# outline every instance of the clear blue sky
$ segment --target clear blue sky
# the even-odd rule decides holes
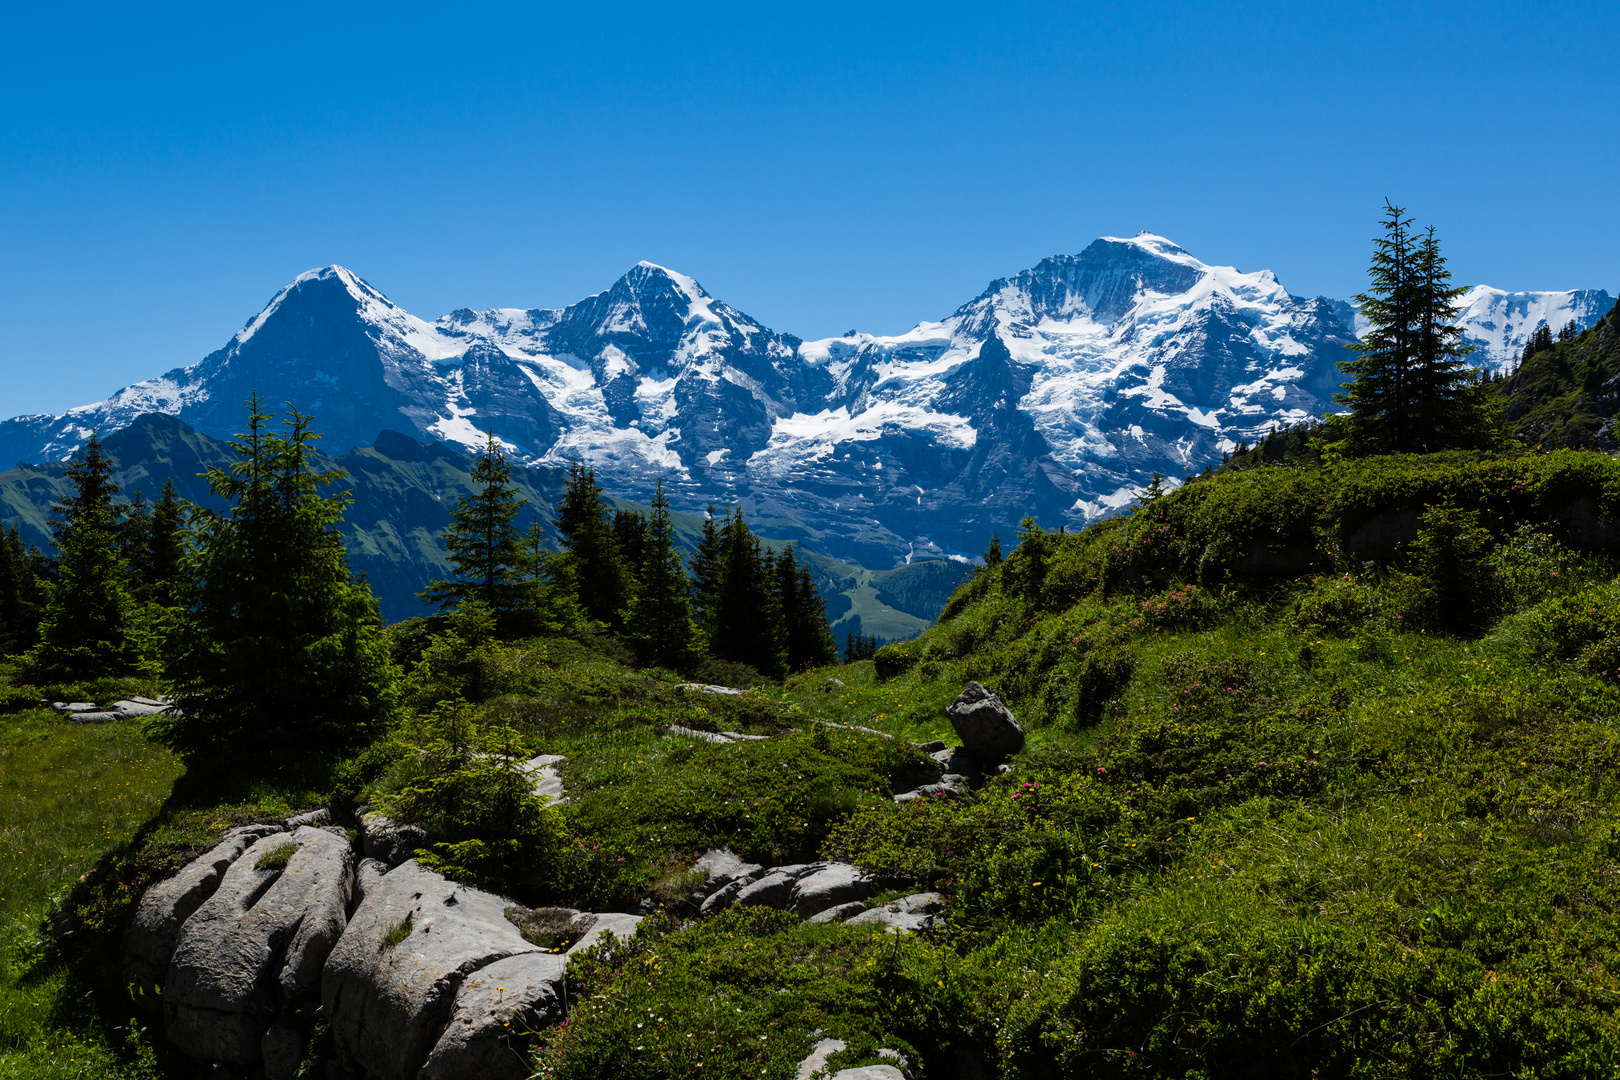
[[[1346,296],[1359,290],[1380,204],[1386,194],[1438,229],[1459,281],[1516,288],[1620,287],[1619,5],[1608,3],[1132,4],[710,5],[666,2],[499,7],[338,4],[206,5],[149,13],[140,5],[9,8],[0,96],[0,416],[65,409],[212,352],[298,271],[338,261],[426,319],[461,306],[561,306],[605,288],[639,258],[678,268],[771,327],[812,338],[857,328],[890,333],[947,313],[999,277],[1105,234],[1164,233],[1206,261],[1274,270],[1295,294]]]

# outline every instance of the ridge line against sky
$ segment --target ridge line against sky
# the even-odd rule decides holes
[[[1293,294],[1344,299],[1359,290],[1385,195],[1438,229],[1458,282],[1510,289],[1620,289],[1613,179],[1620,161],[1613,110],[1620,6],[1609,4],[1368,3],[1313,7],[1260,3],[1235,11],[1175,2],[1144,10],[1069,4],[821,6],[765,12],[741,5],[708,6],[699,17],[667,5],[626,4],[604,13],[561,7],[319,6],[291,3],[270,19],[197,4],[144,13],[110,6],[16,12],[0,126],[1,415],[62,411],[208,355],[300,271],[334,262],[349,267],[410,312],[430,320],[460,307],[562,307],[605,288],[642,258],[693,276],[713,295],[778,331],[816,339],[852,328],[890,335],[947,315],[990,283],[1107,235],[1162,234],[1208,264],[1272,270]]]

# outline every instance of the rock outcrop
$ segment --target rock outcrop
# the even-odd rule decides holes
[[[1011,711],[996,694],[976,682],[969,682],[959,696],[946,709],[947,716],[967,751],[982,765],[992,765],[1022,750],[1024,743],[1024,732]]]

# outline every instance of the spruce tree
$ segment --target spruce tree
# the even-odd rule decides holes
[[[649,523],[645,515],[636,510],[622,508],[615,511],[612,524],[614,540],[627,569],[639,577],[642,572],[650,547]]]
[[[824,602],[818,593],[808,569],[797,561],[792,545],[788,545],[775,559],[776,589],[783,618],[783,632],[788,670],[795,672],[836,662],[837,647],[826,618]]]
[[[36,640],[42,594],[41,574],[43,558],[36,548],[24,545],[17,527],[0,532],[0,656],[16,655],[32,647]]]
[[[690,665],[695,629],[692,622],[687,582],[681,557],[676,547],[674,525],[660,479],[651,503],[651,515],[645,519],[646,543],[640,574],[639,588],[629,608],[627,628],[641,663],[680,669]]]
[[[206,474],[212,493],[232,503],[228,514],[199,513],[194,520],[192,548],[185,558],[186,581],[167,666],[183,715],[169,721],[158,733],[192,760],[240,759],[245,746],[296,754],[356,745],[386,722],[393,708],[396,677],[371,590],[351,576],[338,526],[350,500],[347,492],[324,496],[322,490],[344,477],[340,470],[315,472],[309,419],[293,410],[281,435],[266,429],[271,418],[255,393],[248,401],[248,429],[230,444],[242,459],[227,469],[214,467]]]
[[[690,584],[693,608],[699,625],[707,635],[710,631],[710,618],[718,591],[721,560],[721,547],[714,506],[709,504],[700,539],[692,558]]]
[[[172,479],[166,479],[159,501],[153,505],[147,536],[143,568],[145,580],[141,597],[167,608],[176,604],[176,591],[181,575],[186,546],[184,534],[184,508],[175,490]]]
[[[433,581],[419,596],[445,610],[467,600],[476,600],[492,612],[503,635],[516,632],[534,598],[530,576],[526,573],[524,540],[515,523],[525,503],[511,479],[511,469],[500,442],[491,433],[472,476],[475,492],[459,499],[444,537],[449,561],[456,575],[454,579]]]
[[[982,556],[987,567],[995,567],[1003,561],[1003,554],[999,537],[999,532],[994,532],[986,550]]]
[[[616,631],[623,631],[625,614],[633,597],[634,579],[618,548],[611,523],[602,500],[602,489],[596,484],[594,471],[575,461],[570,466],[569,480],[557,512],[556,525],[567,546],[581,606],[588,617]]]
[[[1454,324],[1458,307],[1457,299],[1468,289],[1451,285],[1451,275],[1431,225],[1419,245],[1416,266],[1417,349],[1411,380],[1411,391],[1422,426],[1413,437],[1413,445],[1432,450],[1476,444],[1486,437],[1488,424],[1478,377],[1465,361],[1474,346],[1461,343],[1462,329]]]
[[[720,571],[709,626],[709,650],[715,657],[747,664],[769,678],[784,675],[787,660],[782,610],[772,568],[764,554],[760,541],[746,526],[740,509],[733,511],[720,531]]]
[[[113,502],[119,490],[111,477],[112,461],[104,454],[98,437],[92,435],[82,458],[66,471],[74,493],[55,508],[57,517],[52,527],[58,553],[56,581],[51,586],[38,630],[38,643],[25,664],[28,675],[37,680],[67,680],[133,674],[140,664],[134,603],[128,588],[128,566],[123,556],[122,509]]]

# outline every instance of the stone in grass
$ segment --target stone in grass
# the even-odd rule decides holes
[[[1023,730],[1012,713],[997,695],[980,684],[970,681],[959,696],[945,710],[956,733],[969,753],[981,763],[998,762],[1022,749],[1025,740]]]
[[[793,886],[786,907],[802,916],[810,916],[832,907],[852,901],[863,900],[877,894],[885,887],[884,879],[846,863],[830,863],[822,866],[798,878]]]
[[[671,724],[666,727],[666,736],[692,739],[721,745],[734,743],[733,739],[721,734],[689,728],[682,725]]]
[[[804,866],[776,867],[765,872],[761,877],[745,886],[736,893],[733,902],[739,906],[765,906],[777,908],[786,908],[798,875],[804,871]]]
[[[289,834],[274,834],[257,839],[226,870],[215,893],[181,926],[164,986],[163,1000],[167,1038],[194,1059],[261,1066],[262,1039],[282,1007],[314,994],[326,959],[343,932],[353,884],[351,851],[346,841],[323,829],[303,827]]]
[[[162,987],[176,939],[183,924],[216,891],[225,872],[251,844],[263,836],[284,831],[281,825],[257,824],[231,830],[208,852],[189,863],[173,876],[148,886],[141,898],[125,937],[124,976],[126,983],[148,990]]]
[[[848,925],[882,925],[893,933],[909,933],[933,929],[943,922],[944,897],[935,891],[907,896],[870,909],[846,921]]]
[[[867,909],[866,904],[860,901],[850,901],[826,909],[812,916],[806,921],[810,924],[823,924],[844,921],[854,916],[862,913]]]
[[[695,889],[691,897],[693,904],[700,904],[715,892],[737,880],[759,874],[763,868],[760,864],[745,863],[728,848],[706,850],[693,866],[693,871],[701,871],[707,876]]]
[[[391,869],[414,857],[415,851],[427,845],[427,833],[417,826],[398,824],[377,811],[361,815],[359,827],[363,856],[383,863]]]

